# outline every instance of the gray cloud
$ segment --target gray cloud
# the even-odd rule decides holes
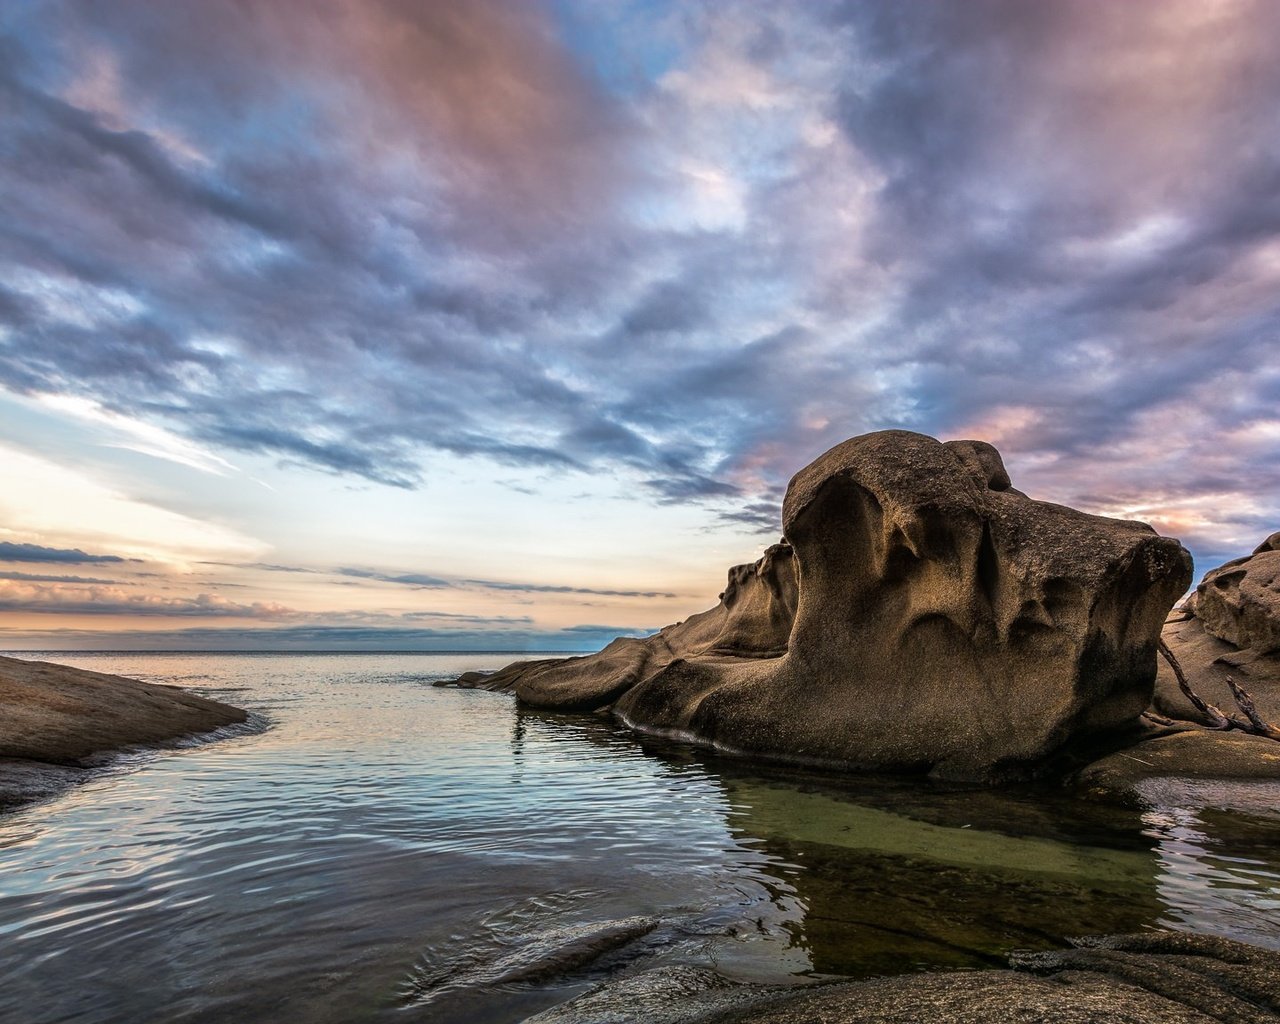
[[[457,584],[440,578],[418,573],[390,574],[355,568],[341,568],[334,570],[337,574],[345,576],[411,586],[420,589],[435,589],[452,587]]]
[[[89,584],[106,584],[116,586],[127,586],[132,584],[122,581],[118,581],[102,578],[97,578],[74,576],[37,574],[13,571],[0,571],[0,580],[54,583]]]
[[[1280,26],[1276,11],[1242,4],[1215,18],[1199,6],[965,4],[930,4],[851,7],[852,37],[877,69],[873,82],[842,87],[838,111],[849,140],[886,176],[871,224],[870,247],[906,288],[887,328],[917,373],[916,398],[944,420],[959,421],[1012,401],[1035,408],[1038,422],[1019,433],[1030,448],[1094,457],[1098,446],[1132,430],[1145,412],[1187,401],[1197,385],[1248,367],[1263,369],[1276,302],[1260,279],[1251,285],[1236,276],[1280,227],[1274,189],[1280,162],[1249,139],[1274,136],[1280,122],[1273,101],[1280,79],[1265,39]],[[1225,420],[1238,423],[1249,415],[1234,402]],[[1218,313],[1208,320],[1191,312],[1209,305]],[[1265,384],[1265,371],[1245,389]]]
[[[191,596],[166,596],[160,593],[131,593],[120,589],[120,584],[63,586],[70,578],[51,578],[56,582],[39,582],[20,573],[15,581],[0,576],[0,610],[39,614],[182,618],[247,619],[271,622],[289,622],[327,628],[334,627],[405,628],[410,625],[437,623],[440,628],[509,629],[530,629],[535,621],[528,615],[482,615],[432,610],[394,612],[360,611],[303,612],[272,602],[237,602],[217,594],[201,593]]]
[[[499,591],[538,593],[567,594],[646,599],[661,598],[673,599],[680,596],[674,593],[659,591],[617,590],[515,582],[473,579],[461,581],[464,585]]]
[[[281,620],[299,617],[297,612],[279,605],[265,602],[238,603],[214,594],[203,593],[190,597],[168,597],[160,594],[127,592],[116,582],[109,586],[83,585],[64,586],[63,581],[49,583],[6,580],[0,583],[0,610],[35,614],[178,617]]]
[[[721,512],[717,517],[720,522],[736,524],[748,527],[759,533],[777,533],[781,531],[781,501],[766,500],[747,503],[736,510]]]
[[[121,563],[132,560],[115,555],[101,554],[89,554],[79,549],[66,549],[49,547],[28,543],[0,542],[0,562],[48,563],[69,564],[92,564]]]
[[[645,636],[657,631],[655,627],[637,627],[586,624],[567,627],[560,632],[567,634],[590,634],[613,637],[626,636]]]
[[[243,563],[207,562],[201,563],[238,568],[246,568],[277,572],[317,575],[333,574],[359,580],[367,580],[402,585],[418,589],[474,588],[504,592],[565,594],[629,598],[664,598],[673,599],[680,596],[672,592],[580,587],[566,585],[468,578],[445,578],[417,572],[390,572],[353,567],[341,567],[330,570],[265,563]]]
[[[207,560],[198,564],[241,569],[254,569],[273,572],[305,574],[322,574],[324,570],[307,567],[285,565],[259,562],[245,563]]]

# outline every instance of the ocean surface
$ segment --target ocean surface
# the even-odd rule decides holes
[[[673,744],[639,739],[602,717],[530,714],[504,695],[433,688],[431,681],[513,661],[507,654],[55,654],[48,660],[185,687],[250,709],[254,724],[216,742],[131,754],[55,799],[0,814],[0,1023],[67,1022],[515,1022],[621,973],[675,963],[712,966],[733,978],[768,982],[1001,966],[1010,948],[1056,948],[1072,935],[1163,927],[1227,935],[1280,949],[1280,789],[1271,785],[1150,784],[1150,810],[1124,810],[1044,790],[990,791],[772,769]]]

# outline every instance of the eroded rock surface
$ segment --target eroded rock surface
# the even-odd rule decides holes
[[[1146,524],[1109,519],[1034,500],[1013,489],[997,450],[981,441],[946,442],[906,431],[882,431],[843,442],[800,472],[790,482],[783,510],[784,541],[753,566],[734,569],[719,606],[645,639],[619,639],[596,656],[514,665],[492,676],[459,682],[509,690],[534,707],[587,710],[606,707],[634,728],[685,735],[735,751],[839,767],[926,771],[954,777],[985,777],[1026,770],[1079,736],[1100,734],[1134,722],[1151,701],[1159,629],[1172,603],[1190,584],[1191,558],[1177,541],[1160,537]]]
[[[1272,578],[1266,564],[1279,555],[1280,534],[1273,534],[1251,554],[1209,571],[1189,601],[1166,621],[1161,635],[1193,692],[1206,704],[1219,710],[1217,715],[1197,706],[1183,691],[1169,662],[1160,658],[1152,709],[1156,716],[1174,720],[1166,726],[1148,720],[1132,733],[1132,743],[1083,768],[1077,780],[1100,792],[1131,794],[1139,790],[1144,779],[1165,777],[1280,780],[1280,742],[1254,731],[1231,686],[1244,690],[1261,721],[1274,727],[1280,723],[1280,649],[1272,648],[1269,637],[1280,634],[1280,607],[1261,598],[1245,600],[1248,595],[1268,594],[1261,581]],[[1230,728],[1222,729],[1224,716],[1233,722]]]
[[[1261,714],[1272,721],[1280,721],[1280,651],[1264,652],[1249,648],[1240,648],[1211,634],[1197,617],[1167,623],[1162,634],[1193,688],[1203,699],[1226,712],[1236,713],[1236,706],[1226,679],[1232,679],[1252,695]],[[1153,705],[1158,713],[1180,720],[1212,724],[1181,691],[1171,667],[1162,660],[1160,664],[1156,691]]]
[[[1189,601],[1166,622],[1162,637],[1177,660],[1193,690],[1206,701],[1234,716],[1238,710],[1228,680],[1247,690],[1263,718],[1280,722],[1280,611],[1280,532],[1269,536],[1250,556],[1239,558],[1207,572]],[[1172,667],[1161,660],[1154,705],[1157,712],[1176,719],[1213,724],[1180,690]]]

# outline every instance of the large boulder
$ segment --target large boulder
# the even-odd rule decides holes
[[[1029,498],[1012,487],[997,450],[981,441],[946,442],[908,431],[882,431],[843,442],[800,472],[790,482],[783,508],[784,541],[752,567],[734,570],[719,606],[643,640],[616,641],[597,656],[520,666],[472,683],[507,689],[537,707],[612,708],[614,715],[637,729],[678,734],[734,751],[847,768],[922,770],[953,777],[987,777],[1020,771],[1043,761],[1073,739],[1102,734],[1134,722],[1151,701],[1160,626],[1173,602],[1190,584],[1191,558],[1177,541],[1160,537],[1146,524],[1102,518]]]

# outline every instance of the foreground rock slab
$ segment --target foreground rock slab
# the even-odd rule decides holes
[[[681,967],[660,969],[615,981],[530,1019],[530,1024],[611,1024],[637,1020],[668,1024],[911,1024],[922,1021],[944,1021],[954,1024],[1091,1024],[1104,1021],[1122,1024],[1260,1024],[1280,1020],[1280,953],[1223,939],[1166,932],[1082,939],[1075,950],[1011,956],[1012,970],[920,974],[794,989],[735,984],[709,970]]]
[[[130,746],[158,743],[247,721],[246,711],[175,688],[49,663],[0,657],[0,805],[43,796],[74,779],[76,770],[93,762],[95,756]]]
[[[1146,524],[1103,518],[1030,498],[1013,488],[996,448],[979,441],[946,442],[906,431],[883,431],[845,441],[799,472],[790,482],[783,508],[783,540],[754,565],[733,568],[719,605],[646,639],[621,638],[591,657],[519,663],[488,677],[465,677],[456,684],[511,691],[530,706],[560,710],[610,709],[617,718],[639,730],[677,735],[739,753],[847,769],[924,771],[946,778],[993,778],[1029,773],[1068,744],[1132,726],[1153,698],[1158,634],[1172,603],[1191,583],[1191,558],[1177,541],[1159,536]]]

